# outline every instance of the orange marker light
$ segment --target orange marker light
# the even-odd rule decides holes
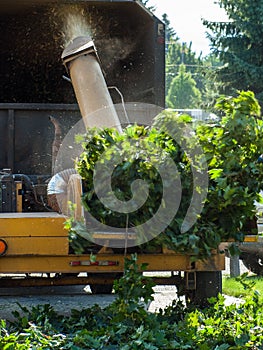
[[[2,239],[0,239],[0,256],[4,255],[6,252],[8,247],[6,241]]]

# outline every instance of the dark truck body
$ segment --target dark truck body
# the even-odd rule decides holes
[[[62,23],[57,23],[58,19],[56,15],[57,7],[71,4],[81,6],[98,22],[95,40],[97,49],[108,86],[116,86],[121,92],[125,102],[142,102],[164,107],[164,28],[162,22],[145,9],[136,1],[37,1],[1,1],[0,6],[0,98],[0,169],[9,168],[14,173],[37,174],[51,174],[52,143],[54,138],[54,128],[48,117],[52,116],[58,118],[63,128],[63,135],[81,118],[72,86],[67,80],[63,79],[66,72],[61,60],[62,44],[59,33],[62,27]],[[116,103],[120,103],[120,97],[115,91],[111,90],[112,100]]]

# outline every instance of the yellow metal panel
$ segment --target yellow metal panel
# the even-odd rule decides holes
[[[246,235],[244,238],[244,242],[255,242],[259,241],[261,236],[257,235]],[[223,243],[231,243],[233,242],[240,243],[242,242],[238,242],[233,239],[230,239],[226,242]]]
[[[64,255],[68,255],[68,242],[67,237],[4,237],[0,236],[7,242],[8,248],[6,255]]]
[[[14,182],[16,183],[16,211],[18,212],[22,212],[22,199],[23,199],[21,191],[22,191],[22,181],[18,181]]]
[[[28,236],[32,237],[33,236],[59,236],[68,237],[68,231],[64,229],[65,217],[56,213],[0,213],[0,237],[17,236],[17,237]]]
[[[225,270],[225,254],[214,254],[208,259],[200,261],[202,260],[200,260],[195,263],[195,267],[197,271],[208,271]]]
[[[72,266],[69,264],[73,261],[90,261],[90,255],[82,256],[71,255],[65,256],[6,256],[0,257],[0,273],[50,273],[61,272],[59,273],[100,272],[108,273],[117,272],[122,272],[124,268],[124,255],[114,254],[99,254],[97,257],[97,261],[118,261],[118,266],[96,266],[92,265],[88,266]],[[145,263],[149,263],[147,271],[218,271],[224,268],[222,261],[224,255],[214,256],[206,264],[202,263],[191,264],[190,256],[173,254],[169,255],[159,254],[145,254],[143,255],[138,255],[138,264]]]
[[[249,235],[245,236],[244,242],[257,242],[259,237],[258,235]]]

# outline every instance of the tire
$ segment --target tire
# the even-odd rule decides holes
[[[90,284],[90,287],[92,294],[111,294],[112,292],[114,282],[111,283],[102,283],[104,284],[94,283]],[[89,274],[89,276],[96,277],[97,276],[105,279],[105,281],[109,278],[113,278],[115,279],[120,278],[122,274],[114,273],[91,273],[93,274]]]
[[[91,284],[90,287],[92,294],[96,295],[97,294],[111,294],[112,292],[113,284]]]
[[[201,272],[196,272],[196,289],[194,290],[187,291],[185,295],[187,305],[191,305],[195,306],[204,307],[209,306],[208,299],[212,297],[217,297],[219,293],[222,293],[222,271],[210,272]]]
[[[260,256],[247,253],[242,253],[240,257],[241,261],[242,260],[245,267],[252,272],[260,276],[263,276],[263,260]]]

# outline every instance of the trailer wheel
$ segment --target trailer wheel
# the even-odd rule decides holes
[[[222,271],[209,272],[205,271],[206,272],[196,272],[196,290],[190,290],[186,291],[185,295],[186,303],[188,306],[192,305],[197,306],[204,307],[209,306],[208,299],[212,297],[217,297],[218,293],[222,293]]]
[[[96,295],[97,294],[111,294],[112,292],[113,284],[91,284],[90,287],[92,294]]]
[[[92,294],[111,294],[112,292],[114,282],[113,280],[122,277],[121,276],[121,274],[115,273],[93,273],[88,275],[96,279],[96,277],[103,278],[105,281],[105,283],[92,283],[89,285],[91,290]],[[107,283],[107,279],[108,280],[111,279],[112,281],[109,283]]]
[[[245,267],[252,272],[260,276],[263,276],[263,258],[257,255],[246,253],[242,253],[240,257],[241,261],[242,260]]]

